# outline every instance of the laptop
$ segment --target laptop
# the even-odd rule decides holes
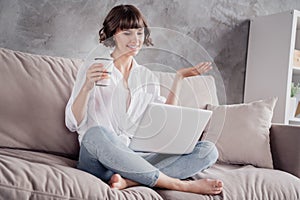
[[[150,103],[146,109],[137,126],[135,133],[132,138],[129,146],[132,150],[140,152],[152,152],[168,154],[187,154],[192,152],[203,131],[211,116],[212,112],[207,110],[184,107],[155,103]]]

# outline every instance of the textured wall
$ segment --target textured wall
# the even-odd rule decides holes
[[[91,49],[97,45],[99,29],[103,19],[109,10],[115,5],[128,3],[136,5],[143,12],[151,26],[164,28],[179,32],[203,46],[212,58],[221,74],[226,89],[227,103],[235,103],[242,102],[243,96],[244,78],[246,63],[246,54],[249,25],[249,19],[262,15],[266,15],[293,9],[300,9],[300,0],[212,0],[208,1],[204,0],[167,0],[163,1],[155,0],[130,0],[126,1],[92,0],[0,0],[0,46],[16,50],[34,53],[58,56],[84,58]],[[179,55],[167,51],[147,49],[137,58],[141,64],[152,62],[155,57],[156,62],[176,68],[193,63],[199,56],[199,60],[208,59],[204,54],[190,47],[191,42],[185,43],[183,39],[175,43],[167,38],[163,41],[168,41],[173,48],[179,50]],[[185,56],[192,56],[186,63]],[[225,98],[221,96],[221,102],[225,102]],[[147,57],[147,53],[153,56]]]

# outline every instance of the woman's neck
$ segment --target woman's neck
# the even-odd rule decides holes
[[[112,54],[113,59],[114,57],[114,63],[115,65],[123,75],[124,75],[130,71],[132,66],[132,64],[133,56],[123,55],[125,54],[121,55],[117,53],[119,52],[115,51]]]
[[[130,72],[132,67],[133,61],[133,56],[124,55],[124,54],[120,56],[117,51],[114,51],[112,54],[113,59],[114,57],[114,64],[116,68],[120,71],[123,76],[124,83],[126,88],[128,88],[128,84],[127,83]]]

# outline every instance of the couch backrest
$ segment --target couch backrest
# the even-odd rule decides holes
[[[78,156],[78,145],[77,134],[69,132],[64,123],[64,109],[71,92],[77,72],[77,67],[81,64],[81,60],[36,55],[28,54],[0,48],[0,147],[16,148],[50,152],[56,154],[60,154],[68,157],[75,158]]]
[[[76,133],[69,132],[64,123],[64,111],[75,81],[78,67],[82,64],[82,60],[28,54],[0,48],[0,148],[13,148],[24,149],[47,152],[77,159],[79,147]],[[202,108],[207,104],[218,104],[214,79],[210,76],[200,76],[186,79],[185,79],[179,99],[179,104],[183,106]],[[160,72],[155,72],[161,83],[161,94],[166,97],[169,92],[175,74]]]

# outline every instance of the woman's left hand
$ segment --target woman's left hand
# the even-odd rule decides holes
[[[182,68],[178,70],[177,69],[177,74],[180,78],[184,79],[183,78],[194,76],[201,75],[212,69],[211,62],[202,62],[192,67],[186,68]]]

